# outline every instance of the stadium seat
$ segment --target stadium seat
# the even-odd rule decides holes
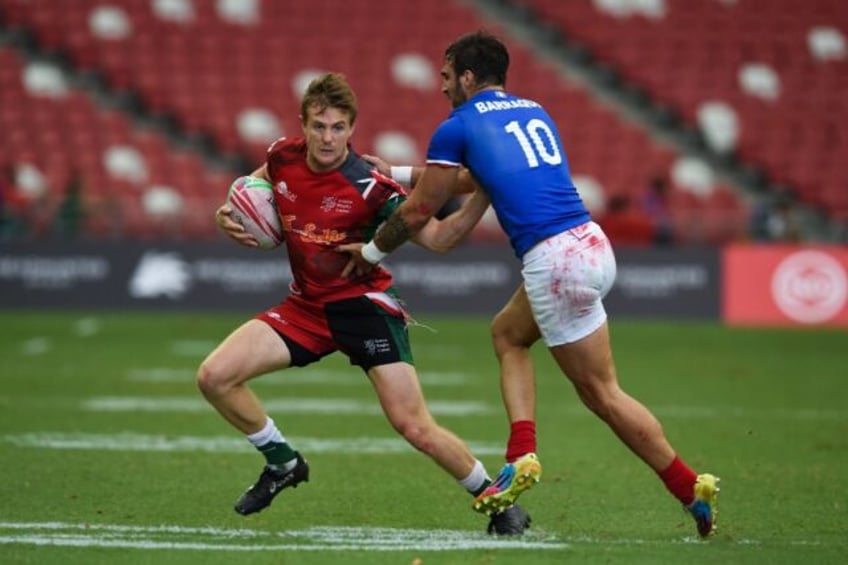
[[[199,156],[185,154],[168,148],[168,142],[159,134],[136,128],[127,116],[117,110],[100,108],[88,94],[71,89],[62,94],[49,94],[42,91],[28,92],[22,83],[27,64],[12,50],[0,46],[0,63],[5,71],[0,76],[3,106],[0,116],[0,131],[4,132],[3,162],[18,167],[26,164],[43,177],[46,189],[43,209],[34,230],[40,234],[48,234],[52,216],[74,174],[81,175],[87,217],[80,237],[183,237],[179,227],[167,226],[144,212],[139,199],[152,182],[154,170],[166,180],[176,178],[175,171],[180,171],[179,184],[173,187],[180,193],[191,193],[201,187],[215,185],[221,181],[219,175],[211,175]],[[212,216],[214,204],[203,199],[196,213],[207,213],[207,229],[192,228],[191,237],[214,237],[216,232]],[[118,152],[113,155],[115,168],[110,172],[108,168],[110,149]]]
[[[844,154],[848,140],[844,134],[831,136],[826,144],[815,141],[820,132],[845,131],[848,126],[848,60],[848,6],[840,0],[786,0],[723,2],[716,1],[676,2],[595,2],[591,0],[522,0],[524,4],[557,26],[566,36],[587,46],[595,56],[616,68],[628,81],[644,89],[655,99],[677,110],[686,121],[695,126],[699,110],[705,102],[726,104],[736,113],[739,129],[735,147],[740,157],[764,168],[777,180],[796,186],[809,204],[818,201],[815,190],[827,190],[828,184],[818,185],[795,163],[804,160],[805,146],[815,146],[817,152],[830,155]],[[842,168],[837,159],[821,162],[826,168]]]
[[[629,124],[580,87],[563,79],[561,74],[464,5],[426,0],[380,3],[363,0],[326,0],[319,3],[258,2],[261,18],[219,12],[217,2],[194,2],[192,10],[159,11],[161,3],[111,0],[105,17],[100,0],[71,0],[73,10],[63,3],[0,0],[0,13],[6,21],[57,36],[53,42],[83,69],[101,69],[114,89],[137,91],[146,109],[157,115],[174,115],[184,132],[198,136],[210,135],[220,150],[241,154],[258,164],[277,131],[290,135],[299,133],[299,97],[304,84],[296,79],[302,74],[327,70],[344,72],[359,95],[360,114],[353,143],[357,151],[422,158],[432,129],[446,116],[450,108],[440,91],[437,75],[445,45],[463,32],[486,27],[506,38],[512,54],[509,88],[543,103],[560,125],[574,175],[592,176],[599,191],[641,194],[654,176],[668,172],[674,160],[674,152],[654,142],[647,133]],[[197,197],[197,184],[174,172],[178,158],[147,135],[136,144],[134,127],[106,117],[104,129],[96,134],[78,134],[99,151],[104,143],[123,142],[136,147],[145,157],[150,182],[167,182],[170,175],[179,177],[175,186],[185,198]],[[616,42],[647,38],[622,21],[606,27],[588,0],[575,0],[567,18],[588,24],[577,31],[588,41],[597,37],[600,53],[621,54]],[[245,136],[238,129],[238,117],[257,108],[278,121],[278,128],[264,128],[259,137]],[[662,42],[650,40],[657,61],[666,57]],[[89,107],[75,110],[75,125],[94,111]],[[714,78],[706,74],[686,87],[695,90]],[[385,21],[416,22],[415,34],[405,26],[385,25]],[[674,34],[674,42],[686,44],[685,34]],[[92,14],[106,21],[93,25]],[[406,66],[397,69],[399,55]],[[84,157],[87,168],[95,159]],[[555,12],[558,2],[549,2]]]

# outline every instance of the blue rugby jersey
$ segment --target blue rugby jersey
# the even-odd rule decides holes
[[[484,90],[455,109],[433,134],[427,152],[427,163],[449,166],[466,166],[488,194],[499,221],[509,238],[516,255],[520,258],[538,242],[588,221],[590,217],[572,181],[566,155],[556,126],[546,111],[537,102],[517,97],[500,90]]]

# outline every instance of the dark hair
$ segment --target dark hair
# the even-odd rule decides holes
[[[477,81],[478,86],[505,85],[507,72],[509,64],[509,54],[507,48],[498,38],[483,30],[465,34],[448,46],[445,52],[445,59],[451,63],[457,76],[468,70],[472,71]]]
[[[327,73],[317,77],[310,82],[301,102],[301,115],[303,120],[307,119],[309,107],[318,106],[320,112],[332,107],[346,112],[349,116],[351,126],[355,123],[357,115],[357,101],[356,96],[346,80],[345,75],[338,73]]]

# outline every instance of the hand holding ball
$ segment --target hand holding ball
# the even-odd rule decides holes
[[[227,197],[227,203],[232,209],[231,217],[245,228],[246,232],[254,236],[262,249],[272,249],[277,247],[283,242],[283,232],[275,201],[273,185],[263,179],[251,176],[244,176],[236,179],[230,186]]]

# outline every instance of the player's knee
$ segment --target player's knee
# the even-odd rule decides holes
[[[491,338],[495,351],[499,354],[510,345],[508,333],[507,329],[503,323],[499,321],[500,317],[496,315],[490,326],[490,332]]]
[[[216,364],[206,359],[198,369],[196,377],[197,386],[204,396],[219,396],[226,392],[230,385],[225,375]]]
[[[613,412],[615,401],[614,391],[609,387],[605,385],[597,379],[590,379],[584,382],[575,383],[575,388],[584,405],[606,422]]]
[[[433,451],[433,440],[434,434],[432,428],[434,427],[427,423],[411,418],[407,418],[394,423],[395,429],[402,435],[407,442],[418,450],[428,454]]]
[[[515,325],[510,323],[508,317],[498,313],[493,320],[490,326],[491,339],[496,353],[499,357],[512,349],[528,347],[526,336],[525,336],[517,329]]]

